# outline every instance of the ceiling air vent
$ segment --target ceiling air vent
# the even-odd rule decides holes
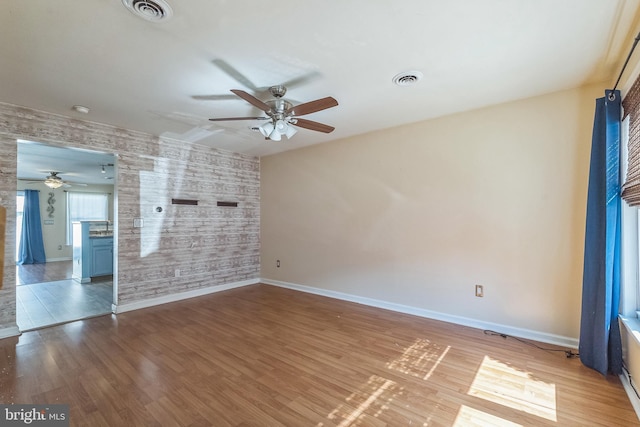
[[[412,85],[418,82],[423,76],[422,72],[416,71],[409,71],[398,74],[394,76],[393,81],[396,85],[403,86],[407,86]]]
[[[168,20],[172,15],[172,8],[163,0],[122,0],[127,9],[137,16],[149,21],[156,22],[160,22]]]

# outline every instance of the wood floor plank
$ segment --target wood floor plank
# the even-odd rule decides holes
[[[23,334],[19,337],[0,340],[0,402],[5,403],[69,403],[72,426],[166,426],[320,426],[324,427],[421,425],[436,426],[498,425],[547,426],[581,425],[640,426],[638,419],[617,377],[604,377],[563,354],[544,351],[514,340],[485,335],[484,331],[265,285],[254,285],[188,300],[121,314],[90,319]]]
[[[32,264],[16,265],[16,275],[18,284],[25,285],[37,283],[50,282],[72,278],[73,264],[71,260],[66,261],[46,262],[47,263]]]

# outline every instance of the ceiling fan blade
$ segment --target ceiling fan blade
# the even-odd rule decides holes
[[[247,120],[262,120],[269,119],[269,117],[231,117],[227,118],[210,118],[209,121],[228,121]]]
[[[304,119],[297,118],[293,120],[292,119],[291,123],[296,126],[308,129],[310,130],[328,133],[332,132],[335,128],[331,126],[317,122]]]
[[[299,116],[308,114],[323,110],[329,108],[337,106],[338,102],[332,97],[327,97],[295,106],[288,109],[285,113],[295,116]]]
[[[250,94],[244,91],[234,89],[230,91],[235,94],[256,107],[268,114],[272,110],[267,104]]]

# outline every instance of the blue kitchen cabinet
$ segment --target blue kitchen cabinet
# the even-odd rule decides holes
[[[113,229],[109,230],[109,224],[104,221],[82,221],[73,224],[73,278],[82,283],[89,283],[93,277],[105,276],[113,274]]]

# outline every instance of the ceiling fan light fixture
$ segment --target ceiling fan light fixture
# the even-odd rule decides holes
[[[282,135],[284,135],[289,139],[294,136],[298,131],[285,120],[280,119],[274,122],[270,121],[263,124],[258,128],[262,135],[270,139],[275,141],[279,141],[282,139]]]
[[[62,179],[56,176],[49,176],[45,179],[44,184],[48,187],[54,189],[60,188],[64,183],[63,183]]]
[[[283,120],[277,120],[275,124],[275,129],[279,132],[277,133],[284,134],[286,131],[288,126],[286,122]]]
[[[275,129],[269,134],[269,139],[276,141],[280,141],[281,139],[281,135],[278,131],[277,128],[273,128]]]
[[[273,123],[269,121],[263,124],[258,128],[262,135],[268,138],[273,131],[274,127]]]
[[[297,131],[293,126],[289,125],[287,125],[287,129],[285,133],[286,137],[289,139],[294,136],[297,132]]]

